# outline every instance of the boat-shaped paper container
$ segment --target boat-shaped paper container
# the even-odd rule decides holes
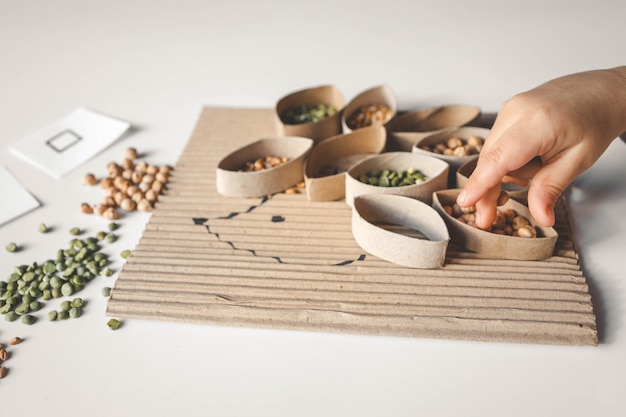
[[[478,121],[481,116],[481,110],[478,106],[464,105],[448,105],[415,111],[411,111],[398,115],[386,124],[388,132],[387,151],[406,151],[410,152],[415,144],[424,137],[446,129],[461,127]]]
[[[352,231],[355,241],[367,252],[384,260],[407,267],[429,269],[439,268],[444,264],[449,237],[445,222],[432,207],[418,200],[402,196],[383,194],[368,194],[359,196],[355,199],[352,211]]]
[[[301,137],[281,137],[277,138],[263,138],[236,150],[221,160],[216,169],[216,177],[217,191],[224,196],[247,198],[264,196],[283,191],[303,180],[304,162],[313,146],[313,140]],[[245,171],[246,163],[262,160],[268,157],[277,157],[286,158],[287,161],[278,165],[264,169],[254,171]]]
[[[387,152],[366,159],[352,166],[347,172],[345,177],[346,183],[345,190],[346,194],[345,199],[347,204],[352,206],[355,197],[365,194],[390,194],[406,196],[420,200],[431,205],[433,192],[447,188],[449,166],[446,162],[434,157],[407,152]],[[366,183],[361,180],[363,175],[370,177],[373,172],[381,172],[385,170],[392,170],[398,172],[412,170],[421,172],[427,179],[423,182],[409,185],[397,186],[383,186]]]
[[[479,159],[475,158],[465,163],[459,167],[456,173],[456,183],[455,187],[449,187],[452,188],[463,188],[465,184],[475,169]],[[500,187],[507,192],[511,198],[513,198],[521,202],[527,202],[528,186],[523,186],[512,183],[503,182]]]
[[[345,195],[345,173],[350,167],[364,159],[380,153],[384,150],[386,138],[386,132],[383,126],[371,126],[346,133],[340,134],[323,141],[313,148],[305,163],[305,186],[307,197],[310,201],[330,201],[343,199]]]
[[[340,90],[332,84],[308,88],[290,93],[278,100],[275,107],[276,113],[282,125],[285,136],[297,136],[311,138],[316,144],[325,139],[341,133],[341,114],[345,104],[345,100]],[[316,121],[307,121],[309,118],[298,119],[298,115],[302,115],[301,110],[305,108],[309,109],[323,105],[325,109],[333,109],[334,113],[330,114],[327,112]]]
[[[375,125],[384,125],[392,119],[397,114],[397,101],[395,95],[391,89],[385,85],[381,85],[369,89],[359,94],[350,101],[345,107],[341,115],[342,131],[345,133],[365,127]]]
[[[456,172],[462,165],[470,161],[477,159],[482,148],[484,142],[490,131],[490,129],[478,127],[459,127],[445,130],[425,136],[416,142],[411,150],[415,153],[421,153],[439,158],[447,162],[450,166],[449,179],[448,188],[455,188],[456,182]]]
[[[433,206],[445,220],[451,237],[451,242],[479,255],[486,258],[520,260],[540,260],[552,257],[558,236],[554,228],[541,226],[537,224],[526,206],[512,199],[498,209],[512,209],[519,215],[526,217],[537,233],[537,237],[523,237],[498,234],[471,226],[449,214],[444,207],[453,205],[461,189],[450,189],[435,192],[433,196]]]

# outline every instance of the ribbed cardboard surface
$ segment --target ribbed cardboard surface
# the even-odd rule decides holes
[[[318,202],[308,201],[304,192],[296,195],[278,194],[266,198],[240,199],[220,196],[216,190],[215,169],[221,158],[241,146],[261,138],[282,134],[280,124],[272,109],[205,108],[189,141],[175,168],[166,195],[162,196],[137,246],[120,273],[108,303],[107,314],[111,316],[237,326],[362,334],[542,344],[595,345],[598,341],[592,302],[574,245],[565,203],[558,207],[556,228],[560,235],[553,257],[540,261],[520,261],[483,259],[450,244],[444,266],[439,269],[420,270],[398,266],[366,254],[353,239],[351,231],[351,210],[344,201]]]

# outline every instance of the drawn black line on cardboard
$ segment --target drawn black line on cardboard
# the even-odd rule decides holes
[[[236,241],[224,239],[219,234],[211,229],[210,218],[198,217],[193,217],[192,222],[196,225],[203,226],[209,234],[213,236],[219,241],[228,245],[233,249],[248,252],[256,257],[263,257],[273,259],[282,264],[294,264],[285,261],[279,256],[265,256],[259,255],[255,249],[251,247],[246,247],[240,246]],[[248,207],[247,209],[240,212],[232,212],[227,215],[218,217],[215,219],[229,220],[252,212],[265,204],[271,200],[272,196],[264,196],[259,203]],[[334,263],[328,264],[334,266],[342,266],[349,265],[357,261],[362,261],[366,259],[366,254],[360,254],[357,258],[344,260]],[[282,223],[288,221],[288,217],[278,214],[276,214],[271,216],[268,220],[273,223]]]

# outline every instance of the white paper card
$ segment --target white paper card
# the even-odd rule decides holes
[[[22,139],[12,146],[12,151],[54,177],[59,178],[69,172],[100,152],[115,141],[130,127],[130,123],[106,116],[85,108],[78,108],[60,120]]]
[[[40,206],[39,201],[32,196],[15,178],[5,167],[0,166],[0,195],[4,196],[0,201],[0,226],[17,217],[30,211]]]

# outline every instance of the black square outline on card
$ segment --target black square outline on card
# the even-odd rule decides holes
[[[79,142],[83,138],[71,129],[65,129],[52,137],[46,141],[46,145],[47,145],[56,152],[59,153],[63,152],[73,145]],[[54,141],[60,137],[67,134],[68,134],[74,137],[74,140],[70,142],[64,146],[60,148],[54,145]]]

